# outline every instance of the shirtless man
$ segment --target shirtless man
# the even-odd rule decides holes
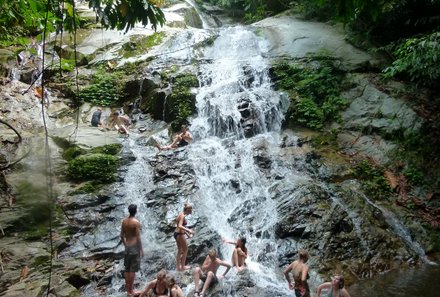
[[[167,150],[174,149],[178,147],[182,147],[188,145],[193,139],[193,138],[187,126],[182,124],[181,128],[181,132],[174,137],[173,141],[170,145],[162,147],[158,144],[157,145],[158,149],[161,150]]]
[[[113,126],[119,133],[124,134],[128,136],[129,134],[129,132],[127,126],[131,125],[130,124],[130,120],[128,117],[121,115],[119,115],[119,112],[113,112],[111,116],[110,115],[109,124],[110,128]]]
[[[208,253],[208,255],[204,261],[201,268],[199,267],[195,268],[194,273],[195,284],[195,288],[194,297],[203,297],[206,291],[212,283],[217,282],[216,272],[220,266],[224,266],[227,268],[221,277],[220,275],[220,279],[224,278],[225,276],[231,268],[231,264],[228,263],[217,258],[217,253],[215,249],[211,249]],[[202,290],[199,295],[199,282],[201,279],[204,283]]]
[[[124,265],[125,267],[124,278],[125,276],[125,284],[128,296],[134,295],[136,294],[133,289],[135,274],[140,268],[140,258],[144,256],[140,235],[140,225],[139,221],[134,217],[137,212],[137,205],[132,204],[128,206],[129,216],[122,221],[121,231],[120,236],[121,240],[125,247]]]

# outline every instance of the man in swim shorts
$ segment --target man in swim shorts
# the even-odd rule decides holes
[[[133,289],[135,274],[140,268],[140,258],[144,256],[140,235],[140,225],[139,221],[135,217],[137,210],[137,205],[133,204],[128,206],[129,216],[122,221],[121,231],[120,236],[121,240],[125,247],[124,263],[125,269],[124,275],[125,279],[125,284],[128,295],[134,295],[136,294]]]

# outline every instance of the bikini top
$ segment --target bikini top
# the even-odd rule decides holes
[[[168,295],[168,288],[165,289],[162,293],[158,293],[157,290],[157,286],[158,282],[157,280],[154,289],[153,287],[153,292],[156,296],[159,295]]]

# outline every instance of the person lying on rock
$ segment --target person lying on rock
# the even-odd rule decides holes
[[[240,272],[246,269],[246,265],[245,261],[248,255],[248,251],[246,247],[246,238],[244,237],[240,237],[236,242],[234,241],[229,241],[225,239],[223,239],[223,243],[231,244],[235,245],[234,251],[232,257],[232,265],[237,268],[237,272]]]
[[[227,262],[217,258],[217,253],[215,249],[211,249],[208,253],[208,255],[204,261],[201,267],[195,268],[194,272],[195,288],[194,297],[203,297],[206,291],[210,286],[218,281],[216,274],[219,267],[222,266],[226,267],[225,272],[218,278],[223,279],[229,271],[232,266]],[[205,281],[201,292],[199,294],[199,284],[200,280]]]
[[[181,132],[174,137],[173,141],[170,145],[162,147],[158,144],[156,145],[159,150],[168,150],[186,146],[190,143],[192,142],[193,138],[187,126],[182,124],[181,128]]]

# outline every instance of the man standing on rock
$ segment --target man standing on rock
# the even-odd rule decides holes
[[[133,296],[136,294],[133,290],[135,274],[140,268],[140,258],[144,256],[140,235],[140,225],[139,221],[134,217],[137,212],[137,205],[132,204],[128,206],[129,216],[122,221],[121,231],[120,236],[121,240],[125,247],[125,251],[124,262],[125,270],[124,274],[125,280],[125,284],[128,296]]]

